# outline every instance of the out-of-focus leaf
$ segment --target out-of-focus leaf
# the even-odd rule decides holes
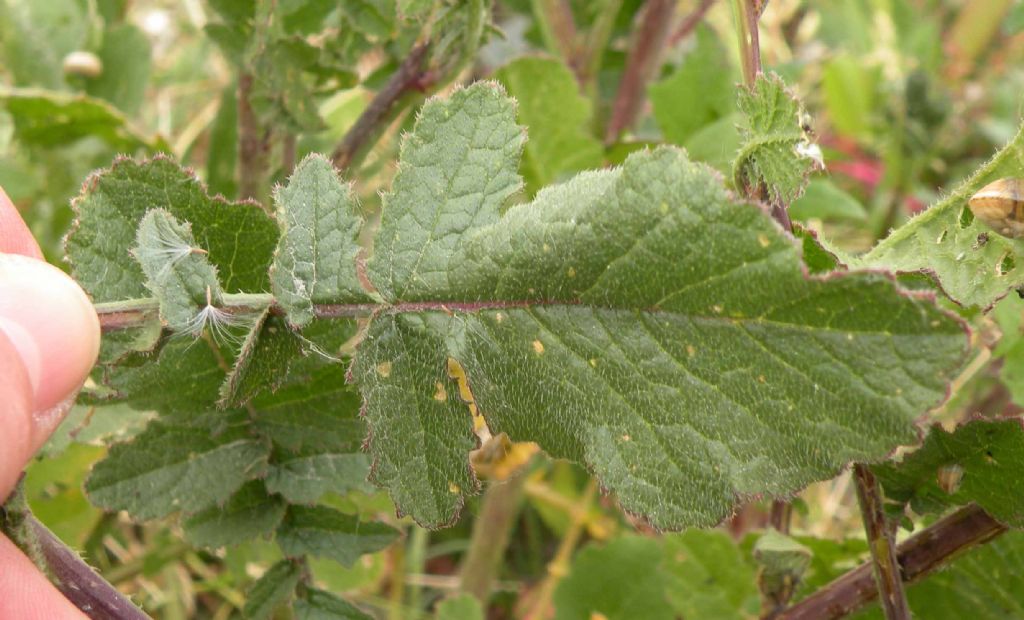
[[[873,469],[881,482],[887,498],[908,504],[920,514],[941,512],[951,506],[976,503],[995,518],[1014,527],[1024,527],[1024,428],[1020,419],[986,420],[979,419],[964,424],[951,433],[937,425],[932,427],[921,448],[905,456],[901,462],[876,465]]]
[[[789,212],[793,219],[805,221],[812,219],[831,220],[843,220],[862,221],[866,219],[867,213],[862,205],[854,198],[826,179],[812,179],[809,183],[804,194],[790,205]]]
[[[602,149],[600,143],[589,131],[592,118],[590,102],[579,94],[579,87],[572,72],[558,60],[546,58],[520,58],[496,72],[495,77],[517,101],[517,115],[519,123],[530,128],[531,135],[524,148],[520,170],[530,195],[578,170],[601,167]]]
[[[133,115],[138,112],[143,102],[150,75],[151,53],[149,40],[141,30],[131,24],[118,24],[104,33],[103,46],[98,53],[103,65],[102,75],[88,81],[87,92],[92,96],[109,101],[117,108],[127,114]]]
[[[399,536],[397,531],[382,523],[361,521],[358,517],[345,514],[325,506],[308,506],[290,505],[283,521],[277,531],[277,541],[286,557],[297,557],[310,555],[327,557],[349,567],[363,554],[376,552],[389,546]]]
[[[266,571],[260,579],[253,583],[247,592],[243,615],[248,620],[268,620],[272,617],[275,610],[291,600],[301,577],[301,571],[298,565],[288,560],[282,560]]]
[[[222,505],[212,506],[186,518],[182,523],[186,538],[193,544],[213,549],[245,542],[272,533],[280,523],[285,513],[286,505],[282,498],[269,495],[263,481],[253,480],[242,486]]]
[[[560,581],[554,594],[555,620],[589,620],[595,617],[602,617],[608,620],[672,620],[676,615],[666,599],[666,576],[658,569],[663,552],[658,541],[634,535],[624,535],[601,546],[594,544],[589,545],[576,554],[568,575]]]
[[[735,87],[738,77],[723,46],[712,29],[702,25],[696,32],[697,47],[687,56],[673,74],[650,87],[649,93],[655,117],[666,140],[682,146],[701,129],[734,113],[735,109]],[[730,160],[734,153],[729,153]]]
[[[22,143],[48,148],[68,145],[86,137],[97,137],[115,149],[132,152],[139,150],[155,151],[161,147],[161,143],[154,139],[144,136],[132,127],[123,114],[107,102],[84,95],[36,89],[0,89],[0,104],[14,119],[16,136]]]

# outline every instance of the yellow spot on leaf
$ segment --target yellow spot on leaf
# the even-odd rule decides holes
[[[545,243],[544,243],[542,247],[542,251],[546,253],[549,252],[551,248],[550,248],[549,244]]]
[[[497,312],[495,315],[495,321],[500,324],[504,321],[505,317],[505,315],[501,312]]]
[[[433,397],[436,400],[440,402],[445,402],[448,397],[447,392],[444,386],[441,382],[436,382],[436,390]]]
[[[590,618],[589,620],[608,620],[607,616],[599,612],[595,611],[591,613]]]
[[[381,377],[386,378],[390,376],[392,368],[392,365],[390,361],[381,363],[376,366],[376,371]]]
[[[628,434],[623,434],[621,437],[622,440],[626,442],[627,442],[631,441],[631,436]]]
[[[450,493],[455,494],[459,494],[461,491],[460,486],[453,482],[449,482],[449,489]]]
[[[533,340],[532,345],[533,349],[537,355],[542,355],[544,352],[544,347],[543,343],[539,340]]]
[[[852,341],[854,340],[854,336],[852,333],[848,333],[846,336],[846,337],[848,341]]]
[[[484,428],[486,424],[475,403],[475,398],[471,390],[465,370],[458,361],[450,357],[447,360],[447,370],[449,377],[455,380],[458,386],[459,394],[460,398],[468,405],[473,421],[474,431],[479,431]]]
[[[766,377],[763,375],[759,375],[757,378],[758,382],[763,384],[766,383]]]
[[[712,309],[715,313],[720,314],[723,312],[723,307],[719,305],[714,305],[713,304]]]
[[[669,210],[669,206],[666,202],[662,202],[659,206],[659,210],[662,215],[664,215],[668,214]]]
[[[597,358],[590,358],[589,361],[590,366],[596,368],[598,364],[598,362]]]
[[[696,352],[696,351],[695,347],[691,345],[687,345],[686,347],[686,351],[689,357],[691,357],[695,356]]]
[[[569,278],[574,278],[576,275],[576,271],[573,267],[569,267],[567,271],[567,274]]]
[[[766,248],[770,245],[770,241],[768,237],[762,233],[757,236],[758,241],[762,248]]]

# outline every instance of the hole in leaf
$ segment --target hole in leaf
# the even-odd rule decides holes
[[[1000,262],[997,268],[997,272],[999,276],[1005,275],[1015,268],[1015,259],[1012,253],[1007,253]]]
[[[959,226],[962,228],[966,228],[971,225],[974,219],[974,215],[972,211],[966,206],[964,206],[960,214],[959,221]]]

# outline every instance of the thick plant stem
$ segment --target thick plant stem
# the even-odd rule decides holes
[[[757,0],[733,0],[733,9],[745,85],[749,88],[753,86],[757,77],[762,71],[759,44],[758,23],[763,4]]]
[[[149,617],[86,564],[76,552],[69,548],[47,528],[33,516],[24,495],[21,482],[0,510],[0,532],[7,535],[32,561],[70,602],[83,612],[86,617],[96,620],[143,620]]]
[[[595,80],[601,69],[603,58],[615,24],[616,18],[622,7],[623,0],[604,0],[595,20],[586,36],[583,47],[578,58],[572,62],[582,92],[589,93],[592,99],[596,99],[597,91]]]
[[[775,530],[784,535],[788,535],[790,530],[790,524],[792,513],[792,506],[790,502],[782,500],[773,500],[769,518],[770,524]]]
[[[253,74],[243,73],[239,76],[238,87],[237,108],[239,143],[238,157],[239,171],[239,197],[265,202],[264,188],[269,160],[270,142],[270,131],[262,128],[250,103],[250,99],[253,83]]]
[[[286,178],[291,176],[296,164],[296,159],[297,137],[294,133],[289,133],[284,136],[281,145],[281,175]]]
[[[95,620],[144,620],[150,618],[83,561],[76,552],[66,546],[48,529],[33,517],[29,518],[40,548],[45,558],[47,570],[55,577],[55,584],[65,597],[89,617]]]
[[[906,540],[896,548],[896,557],[905,583],[914,583],[945,565],[961,553],[991,540],[1008,530],[977,506],[971,505],[960,509]],[[836,620],[852,613],[874,600],[878,595],[878,588],[873,573],[874,562],[868,562],[838,578],[777,616],[778,620]]]
[[[574,60],[577,54],[577,43],[578,35],[571,7],[567,0],[531,0],[531,7],[545,45],[551,52],[559,54],[575,71]]]
[[[676,3],[671,0],[648,0],[643,9],[641,20],[633,36],[624,72],[620,82],[605,135],[605,144],[611,144],[618,140],[621,134],[634,123],[645,99],[646,87],[659,65],[660,57],[670,30]]]
[[[413,47],[401,64],[385,85],[376,95],[332,153],[331,157],[335,167],[341,170],[347,169],[362,157],[375,139],[398,113],[410,104],[409,97],[416,99],[431,86],[434,80],[424,66],[430,50],[430,42],[422,42]]]
[[[887,620],[910,620],[911,616],[903,585],[903,581],[896,555],[892,529],[886,521],[881,491],[878,481],[867,465],[856,463],[854,467],[853,475],[863,522],[872,557],[875,577],[879,592],[880,603]]]
[[[480,511],[474,522],[470,545],[460,571],[461,591],[470,594],[486,605],[507,547],[513,526],[518,516],[523,497],[524,485],[527,477],[523,471],[504,482],[492,483],[487,489],[482,500]]]

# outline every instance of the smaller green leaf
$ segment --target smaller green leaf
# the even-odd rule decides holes
[[[195,545],[213,549],[242,543],[273,532],[283,518],[286,508],[285,502],[279,497],[269,495],[262,481],[254,480],[245,484],[222,506],[212,506],[193,515],[184,520],[183,525],[186,538]]]
[[[313,303],[353,303],[373,301],[361,284],[356,269],[357,255],[361,249],[357,241],[362,222],[351,187],[341,182],[330,161],[320,155],[311,155],[298,165],[287,184],[275,191],[278,218],[282,231],[271,272],[271,284],[278,303],[286,310],[289,322],[296,326],[306,325],[314,318]]]
[[[626,535],[610,541],[602,546],[591,544],[580,551],[573,561],[569,575],[559,583],[554,596],[555,620],[589,620],[599,614],[608,620],[634,620],[640,618],[647,620],[670,620],[676,616],[667,601],[665,593],[666,584],[664,575],[658,568],[663,553],[659,541],[634,535]]]
[[[110,168],[95,173],[83,184],[82,193],[73,202],[77,218],[66,239],[67,258],[74,277],[95,302],[121,302],[150,296],[145,284],[146,277],[136,260],[125,250],[136,242],[140,222],[147,212],[155,208],[164,209],[180,222],[188,222],[199,247],[209,252],[207,259],[216,267],[225,293],[269,291],[268,271],[279,234],[277,224],[260,206],[252,202],[230,203],[221,197],[211,197],[193,173],[166,156],[157,156],[143,161],[117,158]]]
[[[468,594],[464,594],[441,601],[438,605],[436,613],[435,620],[485,620],[484,612],[480,603],[476,598]]]
[[[301,577],[301,571],[295,563],[287,560],[282,560],[266,571],[247,591],[245,604],[243,610],[243,616],[248,620],[268,620],[272,617],[275,610],[288,602],[292,597]]]
[[[812,155],[817,147],[809,142],[801,123],[802,108],[800,102],[787,90],[783,81],[778,75],[759,75],[753,87],[739,89],[738,106],[741,113],[740,125],[741,147],[733,166],[737,185],[754,189],[763,187],[772,202],[788,205],[802,194],[810,172],[818,165]]]
[[[198,344],[190,339],[170,336],[163,339],[158,345],[158,353],[154,354],[136,353],[123,360],[119,366],[105,369],[103,380],[106,386],[122,397],[130,406],[141,410],[155,410],[165,414],[176,413],[191,414],[211,407],[211,403],[215,403],[225,375],[211,347]]]
[[[114,364],[120,361],[132,353],[143,353],[153,351],[157,346],[163,331],[163,327],[160,321],[158,309],[155,308],[147,314],[139,326],[108,332],[103,335],[98,362],[100,364]]]
[[[864,221],[868,215],[864,208],[857,200],[828,180],[824,179],[813,179],[808,184],[805,193],[790,205],[789,210],[790,216],[794,219],[805,221],[810,219]]]
[[[774,530],[769,530],[758,539],[753,549],[753,557],[760,566],[758,581],[762,593],[775,603],[783,603],[789,599],[796,587],[802,580],[810,565],[812,558],[812,551],[793,539]]]
[[[357,452],[343,453],[321,452],[286,454],[277,456],[268,471],[266,482],[269,492],[281,494],[290,503],[308,504],[314,503],[327,492],[345,494],[352,490],[372,491],[372,487],[367,483],[370,461],[368,455]]]
[[[966,179],[959,183],[942,198],[898,228],[863,256],[857,266],[896,272],[922,272],[933,274],[945,295],[965,306],[974,305],[987,308],[1009,291],[1024,284],[1024,245],[1020,240],[1008,238],[995,233],[972,215],[968,203],[970,197],[984,186],[998,179],[1024,177],[1024,125],[1022,125],[1009,143]]]
[[[361,555],[382,550],[394,542],[398,535],[396,530],[382,523],[360,521],[358,517],[345,514],[325,506],[307,506],[290,505],[284,520],[277,532],[277,541],[286,557],[309,555],[328,557],[345,566],[351,566]]]
[[[223,407],[235,407],[244,405],[261,393],[274,391],[285,380],[287,369],[292,360],[300,356],[302,348],[300,338],[288,328],[280,317],[271,316],[268,309],[259,315],[242,344],[234,365],[221,387],[219,404]]]
[[[905,456],[901,463],[885,463],[872,467],[881,482],[887,498],[910,505],[919,514],[945,511],[947,507],[975,503],[998,520],[1013,527],[1024,527],[1024,427],[1020,418],[998,420],[973,420],[948,433],[938,424],[931,428],[921,448]]]
[[[358,608],[326,591],[308,587],[305,592],[299,596],[294,605],[295,620],[372,620],[371,616],[367,615]]]
[[[218,412],[196,416],[191,419],[177,418],[155,422],[130,442],[113,446],[106,458],[95,466],[85,485],[88,496],[95,505],[110,510],[125,510],[135,518],[144,520],[161,517],[177,511],[194,512],[226,500],[248,480],[261,476],[266,472],[268,452],[265,446],[251,436],[245,412],[224,413]]]
[[[188,223],[181,223],[164,209],[151,209],[140,221],[137,234],[137,245],[132,251],[147,278],[146,285],[159,302],[161,316],[171,330],[200,336],[208,321],[229,320],[228,315],[218,309],[223,303],[223,296],[216,269],[208,260],[204,249],[197,247]]]

